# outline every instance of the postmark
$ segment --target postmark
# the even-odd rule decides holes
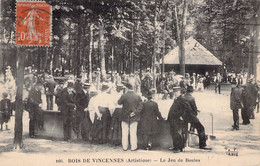
[[[51,44],[51,30],[52,16],[51,11],[52,13],[51,5],[43,1],[17,1],[16,6],[16,44],[19,46],[50,46]]]

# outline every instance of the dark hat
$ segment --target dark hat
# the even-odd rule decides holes
[[[67,82],[67,88],[73,88],[73,84],[74,86],[73,82]]]
[[[155,93],[153,90],[149,90],[147,96],[149,98],[153,97]]]
[[[88,83],[83,83],[83,88],[88,88],[92,85]]]
[[[3,98],[7,98],[8,97],[8,93],[4,92],[3,91],[2,96]]]
[[[192,93],[194,91],[193,86],[188,86],[187,89],[187,93]]]
[[[103,83],[101,89],[101,91],[105,91],[105,90],[109,89],[110,85],[109,87],[108,83]]]
[[[129,82],[128,82],[124,85],[129,89],[133,89],[134,87],[133,83]]]

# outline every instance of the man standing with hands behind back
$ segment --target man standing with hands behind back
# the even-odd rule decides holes
[[[137,129],[138,121],[140,121],[140,113],[142,109],[142,100],[140,96],[134,92],[134,83],[130,82],[126,84],[127,89],[128,87],[128,92],[122,95],[118,101],[119,106],[120,105],[123,105],[122,112],[122,116],[121,118],[122,122],[121,127],[122,125],[122,143],[123,149],[125,152],[128,148],[128,137],[130,133],[130,138],[131,150],[133,151],[137,150]]]

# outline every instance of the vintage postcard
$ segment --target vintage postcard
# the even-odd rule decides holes
[[[259,111],[260,91],[260,37],[259,30],[260,0],[240,0],[106,0],[1,0],[0,23],[0,166],[84,166],[109,165],[185,166],[204,165],[233,166],[260,166],[260,115]]]

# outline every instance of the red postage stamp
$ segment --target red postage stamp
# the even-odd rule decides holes
[[[22,46],[50,46],[51,44],[51,21],[52,16],[51,11],[52,13],[51,5],[43,1],[17,1],[16,8],[16,44]]]

